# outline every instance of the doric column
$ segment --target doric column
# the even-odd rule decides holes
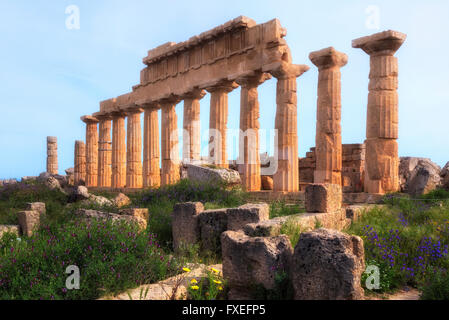
[[[146,188],[158,188],[161,182],[160,165],[160,152],[159,129],[158,111],[160,106],[156,104],[142,106],[144,109],[144,151],[143,174],[143,186]]]
[[[112,169],[111,188],[124,188],[126,185],[126,139],[125,120],[126,114],[119,112],[113,112],[112,115],[112,124],[113,128],[112,139]]]
[[[367,120],[366,154],[365,167],[365,192],[369,193],[382,194],[389,192],[395,192],[399,190],[399,177],[398,134],[398,60],[394,55],[406,39],[406,34],[390,30],[354,40],[352,44],[353,48],[360,48],[370,56],[370,75]]]
[[[136,189],[143,187],[142,172],[142,142],[141,123],[141,119],[140,115],[143,111],[143,109],[137,108],[126,110],[128,118],[127,127],[127,165],[126,186],[127,188]]]
[[[97,187],[98,171],[98,130],[97,125],[99,121],[97,118],[90,116],[85,116],[80,119],[86,124],[86,187]]]
[[[162,152],[162,161],[161,184],[163,186],[177,183],[180,179],[179,143],[178,138],[177,117],[175,108],[179,100],[177,99],[163,100],[161,104],[162,116],[162,120],[161,122],[162,126],[161,130],[162,134],[161,140]]]
[[[281,61],[276,68],[269,71],[277,80],[277,106],[275,124],[275,128],[276,132],[275,141],[277,151],[278,167],[273,179],[274,185],[274,191],[296,192],[299,191],[299,168],[298,161],[297,106],[297,78],[310,68],[305,65],[295,65]]]
[[[58,165],[57,144],[57,137],[47,137],[47,172],[54,175],[58,174]]]
[[[74,184],[76,185],[80,185],[85,184],[86,178],[86,147],[84,142],[82,141],[76,141],[75,143],[74,176]]]
[[[342,169],[342,149],[341,126],[341,75],[340,68],[346,65],[348,59],[346,54],[337,51],[332,47],[318,51],[312,52],[309,57],[313,64],[317,66],[319,70],[317,113],[316,136],[316,168],[314,174],[314,183],[327,183],[341,185],[342,183],[341,173]]]
[[[98,161],[98,187],[111,187],[111,181],[112,171],[111,167],[112,161],[112,155],[111,126],[111,117],[104,115],[96,115],[100,122],[99,125]]]
[[[261,191],[261,174],[260,161],[259,138],[259,131],[260,125],[259,121],[260,115],[258,96],[258,86],[267,80],[271,78],[271,75],[265,73],[259,72],[238,79],[237,82],[241,87],[240,123],[239,154],[239,159],[238,163],[242,165],[242,183],[246,191]]]
[[[201,144],[200,121],[200,101],[205,95],[205,91],[198,89],[184,96],[184,104],[183,135],[183,162],[189,162],[192,160],[200,160],[201,156]]]
[[[228,168],[228,163],[226,146],[228,113],[228,93],[238,87],[237,83],[230,81],[223,81],[206,89],[211,94],[210,111],[209,136],[210,137],[209,146],[209,158],[211,162],[217,166],[224,168]]]

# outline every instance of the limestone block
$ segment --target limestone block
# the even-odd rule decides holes
[[[449,189],[449,161],[443,168],[440,175],[441,177],[441,181],[442,185],[445,189]]]
[[[148,208],[131,208],[127,209],[122,209],[120,212],[120,214],[125,215],[137,217],[146,220],[144,221],[148,221],[149,217],[149,212]]]
[[[342,189],[340,185],[328,184],[311,184],[306,187],[305,197],[305,201],[306,211],[310,213],[319,212],[319,213],[334,212],[340,209],[342,204]]]
[[[266,289],[275,289],[275,275],[281,271],[289,272],[290,263],[293,250],[288,237],[284,235],[275,237],[248,237],[243,232],[227,231],[221,235],[223,264],[223,276],[231,288],[243,288],[241,289],[249,288],[255,285],[261,285]]]
[[[273,190],[273,178],[272,178],[268,176],[263,176],[261,177],[262,189],[265,190]]]
[[[221,234],[227,230],[228,224],[227,209],[221,209],[219,210],[208,210],[201,213],[198,218],[198,222],[200,230],[201,246],[202,250],[211,252],[219,254],[221,251]]]
[[[18,225],[0,225],[0,239],[2,238],[4,234],[8,233],[12,233],[18,237],[19,236],[20,226]]]
[[[365,269],[364,256],[364,249],[362,239],[356,236],[350,236],[334,230],[320,229],[306,233],[302,233],[293,255],[291,269],[291,277],[294,289],[296,300],[356,300],[363,299],[364,292],[361,286],[361,276]]]
[[[27,203],[26,207],[26,211],[36,211],[40,213],[41,215],[46,213],[46,207],[45,203],[39,202],[35,202],[33,203]]]
[[[119,193],[113,200],[113,202],[116,206],[120,208],[131,204],[131,201],[129,197],[122,193]]]
[[[407,193],[413,196],[418,196],[429,192],[441,186],[441,168],[429,159],[424,158],[402,157],[400,160],[399,170],[401,189],[402,192]]]
[[[179,250],[182,246],[187,245],[192,245],[197,243],[200,239],[200,230],[198,220],[198,215],[205,210],[202,204],[198,202],[199,203],[181,203],[175,205],[172,217],[172,222],[173,244],[175,250]]]
[[[269,206],[265,202],[260,204],[246,204],[237,208],[227,209],[227,230],[235,231],[242,230],[246,224],[260,222],[269,219]]]
[[[98,220],[110,220],[113,222],[125,222],[138,227],[141,232],[147,228],[147,222],[145,219],[135,216],[123,215],[112,213],[98,211],[94,210],[80,209],[75,212],[75,214],[85,219],[89,220],[93,219]]]
[[[20,211],[22,212],[18,212],[18,218],[19,224],[21,228],[22,234],[31,237],[36,228],[38,228],[38,227],[40,223],[40,213],[37,211]]]

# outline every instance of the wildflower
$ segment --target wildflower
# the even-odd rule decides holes
[[[191,284],[197,284],[198,283],[196,279],[192,279],[191,282]]]
[[[199,290],[199,287],[195,285],[196,286],[191,286],[191,289],[194,290]]]
[[[192,271],[188,268],[183,268],[183,271],[186,272],[190,272]]]
[[[219,272],[217,269],[213,268],[210,269],[216,274],[220,273]]]
[[[223,287],[221,286],[219,287],[218,288],[219,291],[223,291]]]
[[[214,280],[214,283],[218,284],[222,284],[222,282],[218,280]]]

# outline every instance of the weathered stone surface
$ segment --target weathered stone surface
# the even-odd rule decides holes
[[[125,195],[126,194],[120,193],[113,199],[113,202],[116,206],[120,208],[131,204],[131,202],[130,198]]]
[[[58,164],[57,145],[57,138],[55,137],[47,137],[47,172],[51,174],[58,174]]]
[[[4,234],[8,233],[12,233],[16,235],[17,237],[19,236],[20,226],[18,225],[0,225],[0,239],[2,238]]]
[[[36,211],[40,213],[41,215],[46,213],[46,207],[45,203],[39,202],[35,202],[33,203],[27,203],[26,207],[26,211]]]
[[[340,185],[328,184],[312,184],[306,187],[305,200],[306,212],[313,213],[317,212],[321,213],[330,212],[334,212],[340,209],[342,204],[342,190]]]
[[[122,188],[126,186],[126,141],[125,118],[125,114],[120,112],[112,112],[113,121],[112,119],[113,124],[112,141],[112,169],[111,186],[114,188]]]
[[[231,288],[248,288],[257,284],[261,285],[266,289],[274,289],[275,285],[275,276],[277,272],[284,271],[289,272],[289,267],[293,250],[287,236],[269,237],[259,237],[255,238],[246,236],[243,232],[227,231],[221,235],[223,266],[223,276]]]
[[[97,118],[90,116],[85,116],[80,119],[86,124],[86,180],[85,182],[87,187],[96,187],[98,182],[98,124],[99,120]]]
[[[46,172],[40,174],[37,180],[42,183],[48,188],[51,190],[59,190],[62,192],[63,192],[60,181],[54,176]]]
[[[449,189],[449,162],[446,164],[441,171],[440,175],[441,177],[441,182],[442,186],[446,189]]]
[[[113,202],[110,200],[104,197],[91,194],[87,200],[83,200],[83,203],[88,204],[93,204],[101,206],[113,206]]]
[[[120,214],[125,215],[127,215],[137,217],[145,220],[148,221],[149,217],[149,212],[148,208],[131,208],[127,209],[124,209],[120,210]]]
[[[217,210],[211,210],[203,211],[198,217],[198,221],[200,233],[201,245],[202,250],[217,253],[221,253],[221,234],[227,230],[228,224],[227,209],[221,209]]]
[[[111,128],[112,124],[111,121],[112,117],[108,116],[96,116],[100,121],[99,125],[98,160],[98,187],[111,187],[111,183],[112,173],[111,169],[112,161],[112,147]]]
[[[324,229],[320,229],[306,233],[302,233],[293,255],[290,275],[292,280],[296,300],[354,300],[363,299],[364,294],[361,284],[361,276],[365,269],[363,240],[355,236],[350,236],[337,231]]]
[[[435,189],[441,185],[441,179],[440,175],[441,169],[437,164],[433,163],[430,159],[409,157],[401,157],[399,171],[402,192],[415,196],[427,193]]]
[[[141,109],[134,109],[128,112],[128,119],[127,123],[128,127],[127,132],[127,152],[126,175],[126,187],[132,189],[143,188],[143,182],[142,175],[143,171],[142,162],[142,139],[140,114],[144,111]]]
[[[180,167],[179,152],[178,150],[179,146],[177,120],[177,116],[175,107],[178,100],[168,100],[161,104],[162,115],[161,124],[162,128],[161,143],[162,162],[161,177],[161,186],[176,184],[180,179]]]
[[[269,206],[265,202],[260,204],[246,204],[237,208],[227,209],[227,230],[234,231],[242,230],[246,224],[252,223],[256,223],[270,219],[269,218]]]
[[[272,191],[274,187],[273,186],[273,178],[272,178],[268,176],[262,176],[261,178],[262,188],[263,190]]]
[[[200,239],[200,230],[198,220],[198,215],[204,211],[204,206],[200,202],[195,203],[189,202],[191,203],[181,203],[175,205],[172,217],[172,229],[174,250],[178,250],[185,245],[192,245],[197,243]]]
[[[397,141],[398,135],[398,61],[394,54],[402,45],[406,39],[406,35],[396,31],[389,30],[354,40],[352,46],[364,50],[370,57],[370,77],[367,117],[367,129],[365,175],[365,192],[382,194],[399,191],[399,185],[398,172],[399,162]]]
[[[70,200],[73,202],[89,199],[90,195],[91,196],[88,191],[88,188],[84,186],[78,186],[76,187],[75,187],[70,195]]]
[[[200,165],[186,164],[188,178],[194,181],[223,184],[228,185],[236,185],[241,183],[240,176],[238,172],[230,169],[222,168],[216,168],[210,167],[206,165]]]
[[[143,177],[143,184],[144,188],[148,188],[152,187],[155,188],[159,187],[161,183],[160,160],[159,125],[158,114],[158,105],[152,104],[144,106],[144,148]]]
[[[18,212],[18,221],[21,228],[22,234],[28,236],[28,237],[32,236],[33,232],[36,228],[38,228],[40,221],[40,213],[37,211],[20,211],[22,212]]]
[[[21,178],[21,182],[26,182],[35,181],[39,178],[35,176],[25,176]]]
[[[341,75],[340,68],[347,64],[348,58],[346,54],[337,51],[332,47],[318,51],[312,52],[309,57],[312,62],[319,68],[318,94],[317,111],[316,142],[316,169],[314,173],[314,183],[328,183],[341,185],[342,157],[341,118]]]
[[[184,110],[183,129],[184,127],[183,136],[183,162],[189,163],[193,160],[201,160],[201,142],[200,119],[200,101],[206,94],[205,90],[196,89],[189,93],[184,96]]]
[[[5,186],[15,184],[16,184],[19,182],[15,179],[2,179],[4,180],[0,180],[0,186]]]
[[[86,178],[86,147],[84,142],[82,141],[76,141],[75,144],[75,157],[74,161],[75,165],[74,170],[74,184],[77,185],[81,185],[85,184]]]
[[[123,215],[117,214],[98,211],[94,210],[80,209],[75,212],[75,214],[81,217],[88,219],[107,220],[111,220],[114,222],[125,221],[128,223],[133,224],[139,227],[139,230],[145,230],[147,226],[147,221],[139,217],[127,215]]]
[[[66,175],[67,183],[69,186],[73,186],[75,182],[74,177],[74,169],[73,167],[65,170]]]

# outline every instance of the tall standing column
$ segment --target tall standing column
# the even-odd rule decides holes
[[[340,68],[346,65],[348,59],[346,54],[337,51],[332,47],[318,51],[312,52],[309,57],[313,64],[317,66],[319,70],[318,93],[316,135],[316,169],[314,173],[314,182],[319,183],[342,184],[341,172],[342,170],[342,149],[341,126],[341,75]]]
[[[258,97],[258,86],[271,77],[271,75],[264,73],[256,73],[249,76],[236,80],[241,87],[240,123],[239,162],[242,166],[242,183],[246,191],[261,191],[261,171],[260,164],[259,131],[260,125],[259,121],[260,115],[260,111]]]
[[[296,78],[300,76],[310,68],[305,65],[295,65],[281,61],[276,69],[270,71],[273,76],[277,79],[277,106],[275,124],[276,135],[275,140],[277,150],[278,168],[273,178],[274,187],[274,191],[295,192],[299,191],[299,175],[298,152],[298,138],[297,127],[298,123],[297,114],[297,83]]]
[[[127,110],[128,119],[127,128],[127,165],[126,186],[127,188],[136,189],[143,187],[142,170],[142,142],[141,123],[141,119],[140,115],[144,109],[136,108],[134,109]]]
[[[113,128],[112,139],[112,169],[111,188],[124,188],[126,185],[126,140],[125,119],[126,115],[124,113],[116,112],[112,114],[113,118],[112,123]]]
[[[201,156],[201,144],[200,121],[200,100],[205,96],[205,92],[202,90],[196,90],[184,96],[184,104],[183,135],[183,162],[190,162],[193,160],[200,160]]]
[[[228,163],[226,146],[228,113],[228,93],[238,87],[237,83],[230,81],[224,81],[205,90],[211,93],[210,112],[209,135],[210,139],[209,144],[209,158],[212,163],[219,167],[228,168]]]
[[[178,138],[177,117],[175,107],[179,100],[174,101],[165,101],[161,104],[162,110],[162,135],[161,139],[162,153],[162,161],[161,184],[163,186],[177,183],[180,179],[179,145]]]
[[[86,187],[97,187],[98,180],[98,130],[97,125],[99,121],[97,118],[90,116],[85,116],[80,119],[86,124]]]
[[[54,175],[58,174],[58,165],[57,144],[57,137],[47,137],[47,172]]]
[[[144,151],[143,174],[143,186],[146,188],[158,188],[161,182],[160,165],[160,152],[159,129],[158,111],[160,107],[160,105],[152,105],[144,106]]]
[[[367,132],[365,170],[365,192],[369,193],[382,194],[389,192],[395,192],[399,190],[399,177],[398,134],[398,60],[394,55],[406,39],[406,34],[390,30],[354,40],[352,44],[353,48],[360,48],[370,56],[370,75],[367,118]]]
[[[84,142],[82,141],[76,141],[75,144],[75,152],[74,173],[74,184],[77,185],[85,184],[86,180],[86,147]]]
[[[99,127],[99,132],[98,155],[99,158],[98,163],[98,187],[111,187],[112,169],[111,170],[112,159],[112,155],[111,126],[111,116],[96,116],[100,120]]]

